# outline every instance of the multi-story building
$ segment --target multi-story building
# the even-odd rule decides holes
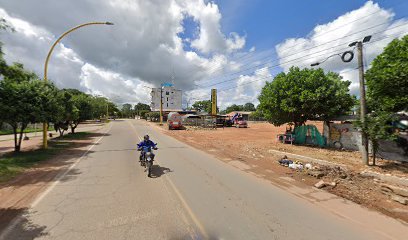
[[[160,97],[162,96],[163,107],[163,111],[182,111],[182,91],[175,88],[172,84],[168,83],[162,84],[162,88],[152,88],[151,95],[151,110],[154,111],[160,111]]]

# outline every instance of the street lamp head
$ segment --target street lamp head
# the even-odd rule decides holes
[[[349,47],[353,47],[353,46],[357,45],[358,41],[356,41],[354,42],[349,44]]]
[[[372,36],[370,35],[365,37],[364,36],[363,43],[369,42],[370,41]]]
[[[106,25],[114,25],[114,23],[110,22],[105,22]]]
[[[312,67],[320,65],[320,63],[318,62],[314,63],[313,62],[310,66]]]

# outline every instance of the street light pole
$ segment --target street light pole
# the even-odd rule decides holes
[[[47,77],[48,69],[48,63],[52,53],[55,47],[65,36],[74,31],[80,28],[91,25],[113,25],[113,23],[109,22],[88,22],[90,23],[85,23],[72,28],[61,35],[54,43],[50,49],[47,55],[44,66],[44,81],[46,82],[48,81]],[[43,126],[43,147],[45,150],[48,146],[47,137],[48,127],[48,123],[44,121]]]

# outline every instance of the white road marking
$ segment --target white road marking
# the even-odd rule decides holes
[[[54,189],[56,185],[60,183],[62,178],[64,178],[83,158],[84,157],[88,154],[91,149],[102,140],[111,129],[112,128],[112,124],[111,123],[109,129],[105,132],[103,136],[102,136],[88,148],[86,152],[73,163],[66,171],[61,174],[59,174],[55,177],[53,182],[42,194],[38,196],[34,202],[30,205],[30,208],[33,208],[39,204],[46,196],[49,193]],[[17,215],[11,222],[7,227],[0,235],[0,240],[5,239],[9,234],[11,230],[12,230],[23,220],[22,215]]]

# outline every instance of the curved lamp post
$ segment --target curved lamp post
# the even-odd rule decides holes
[[[46,58],[44,68],[44,81],[47,82],[48,64],[50,58],[53,51],[55,47],[65,36],[74,31],[80,28],[91,25],[114,25],[113,23],[109,22],[89,22],[77,26],[72,28],[61,35],[54,43],[50,49]],[[47,139],[48,125],[45,121],[43,124],[43,148],[47,148],[48,146]]]

